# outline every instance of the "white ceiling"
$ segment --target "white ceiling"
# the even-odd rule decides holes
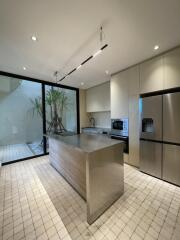
[[[109,45],[98,57],[93,59],[61,83],[76,87],[82,87],[80,82],[84,82],[83,88],[87,88],[109,80],[110,76],[105,73],[106,69],[111,73],[116,72],[175,46],[180,45],[180,0],[0,0],[0,70],[28,76],[49,81],[55,81],[53,74],[56,70],[60,71],[59,78],[77,66],[90,55],[100,48],[99,37],[99,27],[103,25],[106,37],[105,40]],[[38,38],[38,42],[32,42],[31,37],[34,33]],[[160,45],[160,49],[156,52],[152,51],[155,44]],[[22,70],[24,65],[27,69],[26,71]]]

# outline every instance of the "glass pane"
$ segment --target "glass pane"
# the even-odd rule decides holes
[[[47,134],[49,133],[62,134],[70,134],[77,133],[77,120],[76,99],[76,91],[74,90],[65,89],[57,87],[47,86],[46,85],[45,91],[46,113],[46,128]]]
[[[0,76],[0,111],[1,115],[0,120],[0,160],[2,163],[42,154],[43,152],[43,134],[41,106],[41,84],[37,83],[4,76]]]

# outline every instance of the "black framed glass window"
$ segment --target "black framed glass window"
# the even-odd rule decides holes
[[[68,132],[79,133],[79,90],[74,88],[64,86],[41,81],[11,74],[0,72],[0,111],[1,115],[0,120],[0,163],[5,164],[15,161],[22,160],[46,154],[48,151],[48,142],[44,136],[44,134],[48,134],[53,133],[60,134],[63,132]]]

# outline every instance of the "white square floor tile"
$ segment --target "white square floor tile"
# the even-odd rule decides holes
[[[117,201],[94,223],[90,226],[86,221],[86,203],[48,162],[48,156],[4,166],[1,168],[0,187],[0,240],[20,239],[33,240],[33,239],[44,240],[62,239],[63,240],[130,240],[156,240],[180,240],[180,188],[147,175],[140,172],[131,166],[125,165],[125,191],[123,196]]]

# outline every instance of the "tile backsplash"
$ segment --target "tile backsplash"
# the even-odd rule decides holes
[[[95,127],[110,128],[111,126],[111,116],[110,111],[107,111],[103,112],[97,112],[91,113],[91,115],[95,120]]]

